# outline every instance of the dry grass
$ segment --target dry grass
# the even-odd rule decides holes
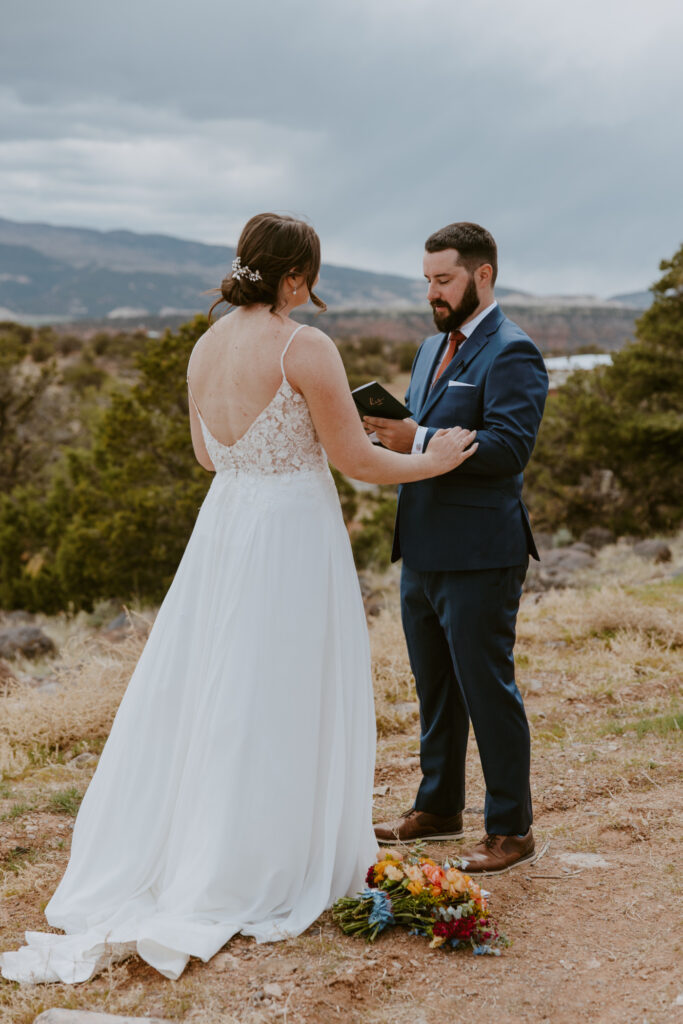
[[[70,636],[51,674],[60,684],[54,694],[27,687],[14,687],[2,701],[2,718],[0,724],[0,772],[4,775],[15,775],[30,766],[56,760],[78,747],[78,751],[95,748],[106,739],[117,708],[144,643],[143,635],[137,634],[116,645],[103,643],[96,637],[83,633]]]
[[[532,728],[534,797],[537,837],[551,846],[540,864],[489,881],[494,907],[514,945],[499,960],[444,954],[407,935],[391,934],[371,948],[340,935],[326,913],[303,937],[270,947],[238,937],[207,965],[194,960],[178,983],[167,982],[135,957],[84,985],[23,988],[0,981],[0,1022],[30,1024],[44,1008],[61,1006],[213,1024],[327,1023],[402,1024],[470,1021],[572,1024],[579,1017],[612,1024],[630,1020],[659,1024],[672,1020],[678,988],[673,967],[680,954],[681,887],[675,864],[680,842],[680,690],[683,677],[683,589],[668,566],[658,575],[608,548],[582,589],[527,596],[520,611],[517,652],[518,674]],[[20,944],[23,930],[44,928],[43,909],[65,867],[75,808],[93,770],[70,765],[73,754],[100,748],[144,641],[140,635],[112,644],[86,622],[47,624],[62,644],[58,663],[29,670],[58,676],[61,685],[55,694],[14,687],[0,702],[0,917],[6,948]],[[385,607],[370,623],[378,728],[376,819],[388,818],[411,802],[419,779],[417,704],[399,618],[395,573],[384,578]],[[483,781],[474,742],[468,756],[467,840],[477,839],[482,829]],[[576,853],[600,855],[609,869],[569,869],[561,857]],[[263,995],[267,983],[278,983],[282,995]],[[676,559],[683,560],[683,545],[676,541]],[[449,851],[436,845],[434,855],[442,857]]]

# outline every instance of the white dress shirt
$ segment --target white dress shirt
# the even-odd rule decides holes
[[[461,341],[456,352],[462,347],[477,327],[482,321],[498,305],[496,300],[492,303],[471,320],[461,325],[459,329],[461,333],[465,335],[465,339]],[[424,443],[428,427],[424,426],[418,426],[414,439],[411,454],[421,454],[424,449]],[[443,357],[448,343],[448,337],[447,337],[439,356]],[[440,364],[440,358],[436,363],[435,376]]]

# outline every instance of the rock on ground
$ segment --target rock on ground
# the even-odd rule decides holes
[[[28,658],[35,658],[56,653],[56,647],[53,641],[39,627],[27,625],[0,631],[0,657],[7,658],[14,658],[17,654],[21,654]]]
[[[609,529],[599,526],[595,526],[587,529],[581,536],[581,541],[588,545],[592,548],[597,550],[607,545],[614,543],[616,539],[614,533]]]
[[[656,563],[670,562],[672,558],[672,553],[670,548],[664,541],[658,540],[643,540],[635,544],[633,548],[634,553],[646,559],[652,559]]]
[[[573,573],[586,568],[594,564],[594,551],[587,543],[578,542],[568,547],[552,549],[541,553],[541,563],[530,562],[524,588],[529,592],[546,590],[555,587],[565,587],[569,585]]]

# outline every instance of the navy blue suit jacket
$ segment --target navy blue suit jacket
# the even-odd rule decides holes
[[[433,388],[431,383],[445,340],[444,333],[430,337],[421,344],[413,365],[406,401],[419,425],[428,426],[426,444],[438,429],[456,426],[477,430],[478,451],[460,466],[446,474],[400,487],[392,559],[403,557],[405,564],[416,571],[474,570],[526,564],[529,554],[538,559],[526,509],[521,499],[523,472],[534,447],[548,389],[548,377],[541,354],[529,337],[496,306],[463,343]]]

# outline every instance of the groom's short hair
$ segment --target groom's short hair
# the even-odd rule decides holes
[[[466,222],[456,222],[445,227],[430,235],[425,244],[426,251],[431,253],[451,249],[457,250],[460,263],[471,273],[478,267],[485,263],[491,264],[492,270],[492,285],[496,282],[498,268],[497,263],[497,247],[493,236],[484,228],[476,223]]]

